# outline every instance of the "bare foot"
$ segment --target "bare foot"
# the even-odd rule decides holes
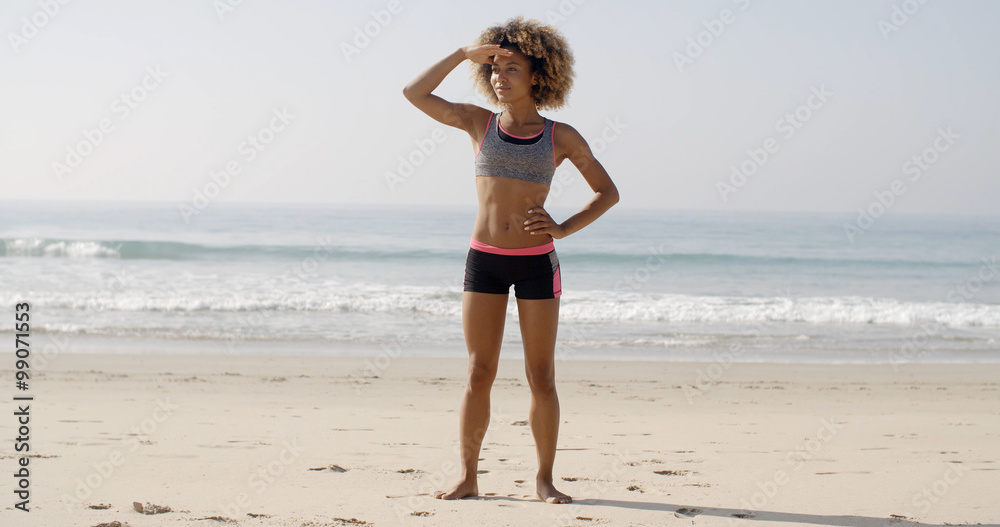
[[[571,497],[555,489],[555,488],[551,480],[536,480],[536,496],[546,502],[551,503],[569,503],[573,500]]]
[[[444,499],[448,500],[459,499],[466,497],[474,497],[478,496],[478,490],[477,481],[473,479],[474,480],[463,480],[448,491],[439,491],[433,494],[436,499]]]

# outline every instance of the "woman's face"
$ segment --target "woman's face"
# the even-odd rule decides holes
[[[531,97],[531,91],[537,75],[530,71],[530,61],[524,54],[519,51],[512,49],[512,54],[508,56],[495,56],[492,68],[491,83],[500,102],[509,103],[522,97]]]

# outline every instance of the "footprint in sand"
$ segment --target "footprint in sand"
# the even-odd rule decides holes
[[[691,518],[696,516],[704,512],[702,509],[694,508],[687,508],[683,507],[675,510],[675,516],[682,518]]]
[[[354,518],[346,519],[337,517],[339,518],[333,518],[333,522],[337,522],[333,525],[359,525],[363,526],[368,525],[373,525],[372,523]]]
[[[320,471],[329,470],[335,472],[342,473],[347,471],[349,469],[345,469],[341,466],[334,464],[330,465],[325,467],[321,467],[309,468],[310,471]]]

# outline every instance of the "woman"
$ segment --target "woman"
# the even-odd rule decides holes
[[[571,498],[554,487],[552,474],[559,424],[559,406],[554,380],[554,355],[561,287],[559,265],[553,242],[586,227],[619,201],[617,189],[602,165],[595,159],[585,139],[572,127],[543,118],[537,110],[563,107],[572,82],[572,56],[564,39],[554,28],[520,17],[483,31],[475,45],[460,48],[428,69],[404,87],[404,96],[420,110],[441,123],[467,131],[475,151],[476,185],[479,204],[466,265],[463,299],[463,326],[469,354],[468,382],[461,406],[460,437],[462,476],[454,488],[434,494],[436,498],[455,499],[478,495],[477,476],[479,452],[490,418],[490,391],[497,371],[510,285],[514,286],[525,356],[526,373],[532,394],[529,422],[536,445],[539,468],[536,477],[536,495],[548,503],[569,503]],[[581,173],[596,194],[579,212],[559,223],[543,207],[555,168],[567,158]],[[451,71],[466,59],[473,62],[475,84],[491,101],[503,110],[497,114],[475,105],[449,102],[431,93]]]

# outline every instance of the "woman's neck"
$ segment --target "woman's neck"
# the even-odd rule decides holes
[[[528,124],[536,123],[542,119],[532,101],[525,104],[508,104],[503,107],[502,113],[506,115],[509,122],[516,126],[521,126]]]

